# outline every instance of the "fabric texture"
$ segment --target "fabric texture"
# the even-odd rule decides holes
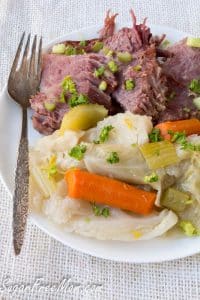
[[[170,262],[149,264],[138,264],[118,263],[97,258],[81,253],[63,245],[50,237],[29,222],[27,228],[26,237],[21,255],[16,258],[13,253],[12,242],[12,201],[2,182],[0,182],[0,273],[0,299],[88,299],[118,300],[141,299],[180,299],[200,299],[200,255]],[[199,18],[199,1],[190,0],[145,0],[127,1],[117,0],[81,0],[17,0],[0,0],[0,90],[6,83],[11,62],[15,53],[20,36],[23,31],[40,34],[44,37],[44,42],[73,30],[97,24],[102,24],[106,10],[111,8],[113,12],[119,12],[118,20],[125,23],[130,21],[128,10],[133,7],[140,22],[147,15],[149,23],[173,27],[198,36],[200,27]]]

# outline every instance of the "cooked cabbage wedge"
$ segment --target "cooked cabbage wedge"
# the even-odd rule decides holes
[[[167,166],[175,164],[179,162],[179,159],[176,153],[176,150],[173,144],[167,141],[162,141],[160,142],[151,143],[145,144],[140,146],[140,149],[150,169],[154,169],[153,170],[166,167]]]
[[[30,175],[31,177],[37,185],[44,197],[47,198],[49,197],[55,192],[56,188],[56,183],[54,179],[52,177],[48,176],[48,172],[47,171],[40,168],[36,165],[34,166],[32,166],[30,170]]]
[[[73,108],[67,113],[64,115],[59,132],[62,136],[66,130],[76,130],[74,131],[81,130],[86,130],[90,128],[95,126],[98,122],[102,120],[108,115],[108,111],[104,106],[96,104],[83,104]]]

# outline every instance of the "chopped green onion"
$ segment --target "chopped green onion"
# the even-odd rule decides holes
[[[195,47],[200,48],[200,38],[190,37],[188,37],[186,42],[187,46],[191,47]]]
[[[134,80],[130,79],[129,79],[125,81],[125,89],[128,91],[133,90],[135,88],[135,84]]]
[[[196,79],[194,79],[190,82],[189,87],[189,89],[193,92],[197,94],[200,94],[200,80]]]
[[[161,203],[163,206],[176,212],[180,212],[184,211],[187,206],[193,202],[189,195],[174,188],[168,188],[163,194],[161,198]]]
[[[141,65],[137,65],[133,67],[133,70],[138,72],[139,71],[143,70],[142,69],[142,66]]]
[[[56,106],[56,104],[52,102],[46,102],[48,101],[44,102],[44,105],[45,109],[51,112],[55,110]]]
[[[86,42],[87,41],[83,40],[79,42],[79,44],[81,47],[85,47],[86,46]]]
[[[64,44],[56,44],[58,45],[54,45],[52,49],[52,53],[55,54],[64,54],[65,52],[66,47],[65,46]]]
[[[92,45],[92,50],[95,52],[99,52],[103,47],[104,46],[103,42],[98,41],[97,40],[93,46]]]
[[[99,83],[99,88],[101,91],[105,91],[107,88],[107,82],[105,81],[101,81],[100,85]]]
[[[105,71],[105,67],[103,66],[102,66],[97,69],[95,69],[94,74],[96,77],[99,77],[103,75]]]
[[[118,163],[119,161],[119,157],[117,152],[111,152],[107,158],[106,161],[111,164]]]
[[[76,55],[77,53],[77,52],[76,48],[70,45],[68,45],[67,47],[66,45],[65,54],[65,55],[69,56],[72,55]]]
[[[150,175],[148,175],[144,177],[144,182],[146,183],[150,183],[157,182],[159,178],[157,174],[154,172]]]
[[[188,237],[195,236],[196,236],[200,234],[199,230],[195,228],[193,224],[189,221],[183,220],[184,221],[180,221],[179,225],[182,230],[184,231],[185,235],[190,236]]]
[[[74,96],[73,94],[69,100],[69,106],[71,107],[75,107],[75,106],[89,103],[89,100],[87,96],[82,94],[76,95],[75,93]]]
[[[195,105],[198,110],[200,110],[200,97],[195,98],[193,101],[194,106]]]
[[[62,82],[61,85],[64,92],[68,92],[67,91],[71,93],[72,94],[76,93],[77,92],[76,90],[76,86],[70,75],[69,75],[65,77]]]
[[[118,71],[118,67],[116,63],[113,61],[109,61],[108,64],[108,66],[111,72],[114,73]]]
[[[84,153],[85,153],[87,149],[86,145],[82,144],[75,146],[68,152],[69,156],[70,156],[80,161],[84,157]]]
[[[128,52],[118,52],[117,55],[119,61],[124,63],[128,63],[132,61],[132,55]]]
[[[112,125],[107,125],[109,126],[104,126],[101,131],[99,136],[99,140],[93,142],[96,144],[103,143],[109,139],[109,135],[110,131],[114,128]]]
[[[158,128],[153,128],[150,134],[148,135],[149,137],[150,142],[158,142],[163,140],[162,136],[161,138],[160,129]]]
[[[105,47],[107,46],[103,47],[102,52],[103,50],[104,55],[106,55],[111,51],[113,50],[111,50],[107,47]]]
[[[178,163],[179,161],[174,145],[168,141],[160,141],[162,142],[148,143],[140,146],[140,149],[150,169],[154,169],[153,170],[166,167],[167,166]]]

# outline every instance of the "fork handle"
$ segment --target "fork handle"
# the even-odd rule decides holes
[[[18,155],[16,171],[15,176],[15,188],[13,200],[13,243],[15,254],[17,255],[20,253],[24,238],[28,212],[28,198],[29,176],[29,154],[28,149],[27,126],[27,109],[23,107],[22,128],[20,142],[18,150]]]

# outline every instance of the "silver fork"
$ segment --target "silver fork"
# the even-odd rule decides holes
[[[15,189],[13,199],[13,244],[16,256],[20,253],[24,238],[27,219],[28,211],[28,197],[29,175],[29,158],[27,130],[27,109],[29,105],[29,98],[36,93],[39,86],[41,74],[41,62],[42,42],[42,38],[40,38],[38,49],[37,52],[37,37],[35,34],[30,52],[30,41],[31,35],[29,34],[24,48],[23,48],[25,33],[25,31],[22,36],[13,62],[8,81],[8,92],[13,99],[15,101],[22,107],[22,125],[20,142],[18,150],[18,156],[15,177]]]

